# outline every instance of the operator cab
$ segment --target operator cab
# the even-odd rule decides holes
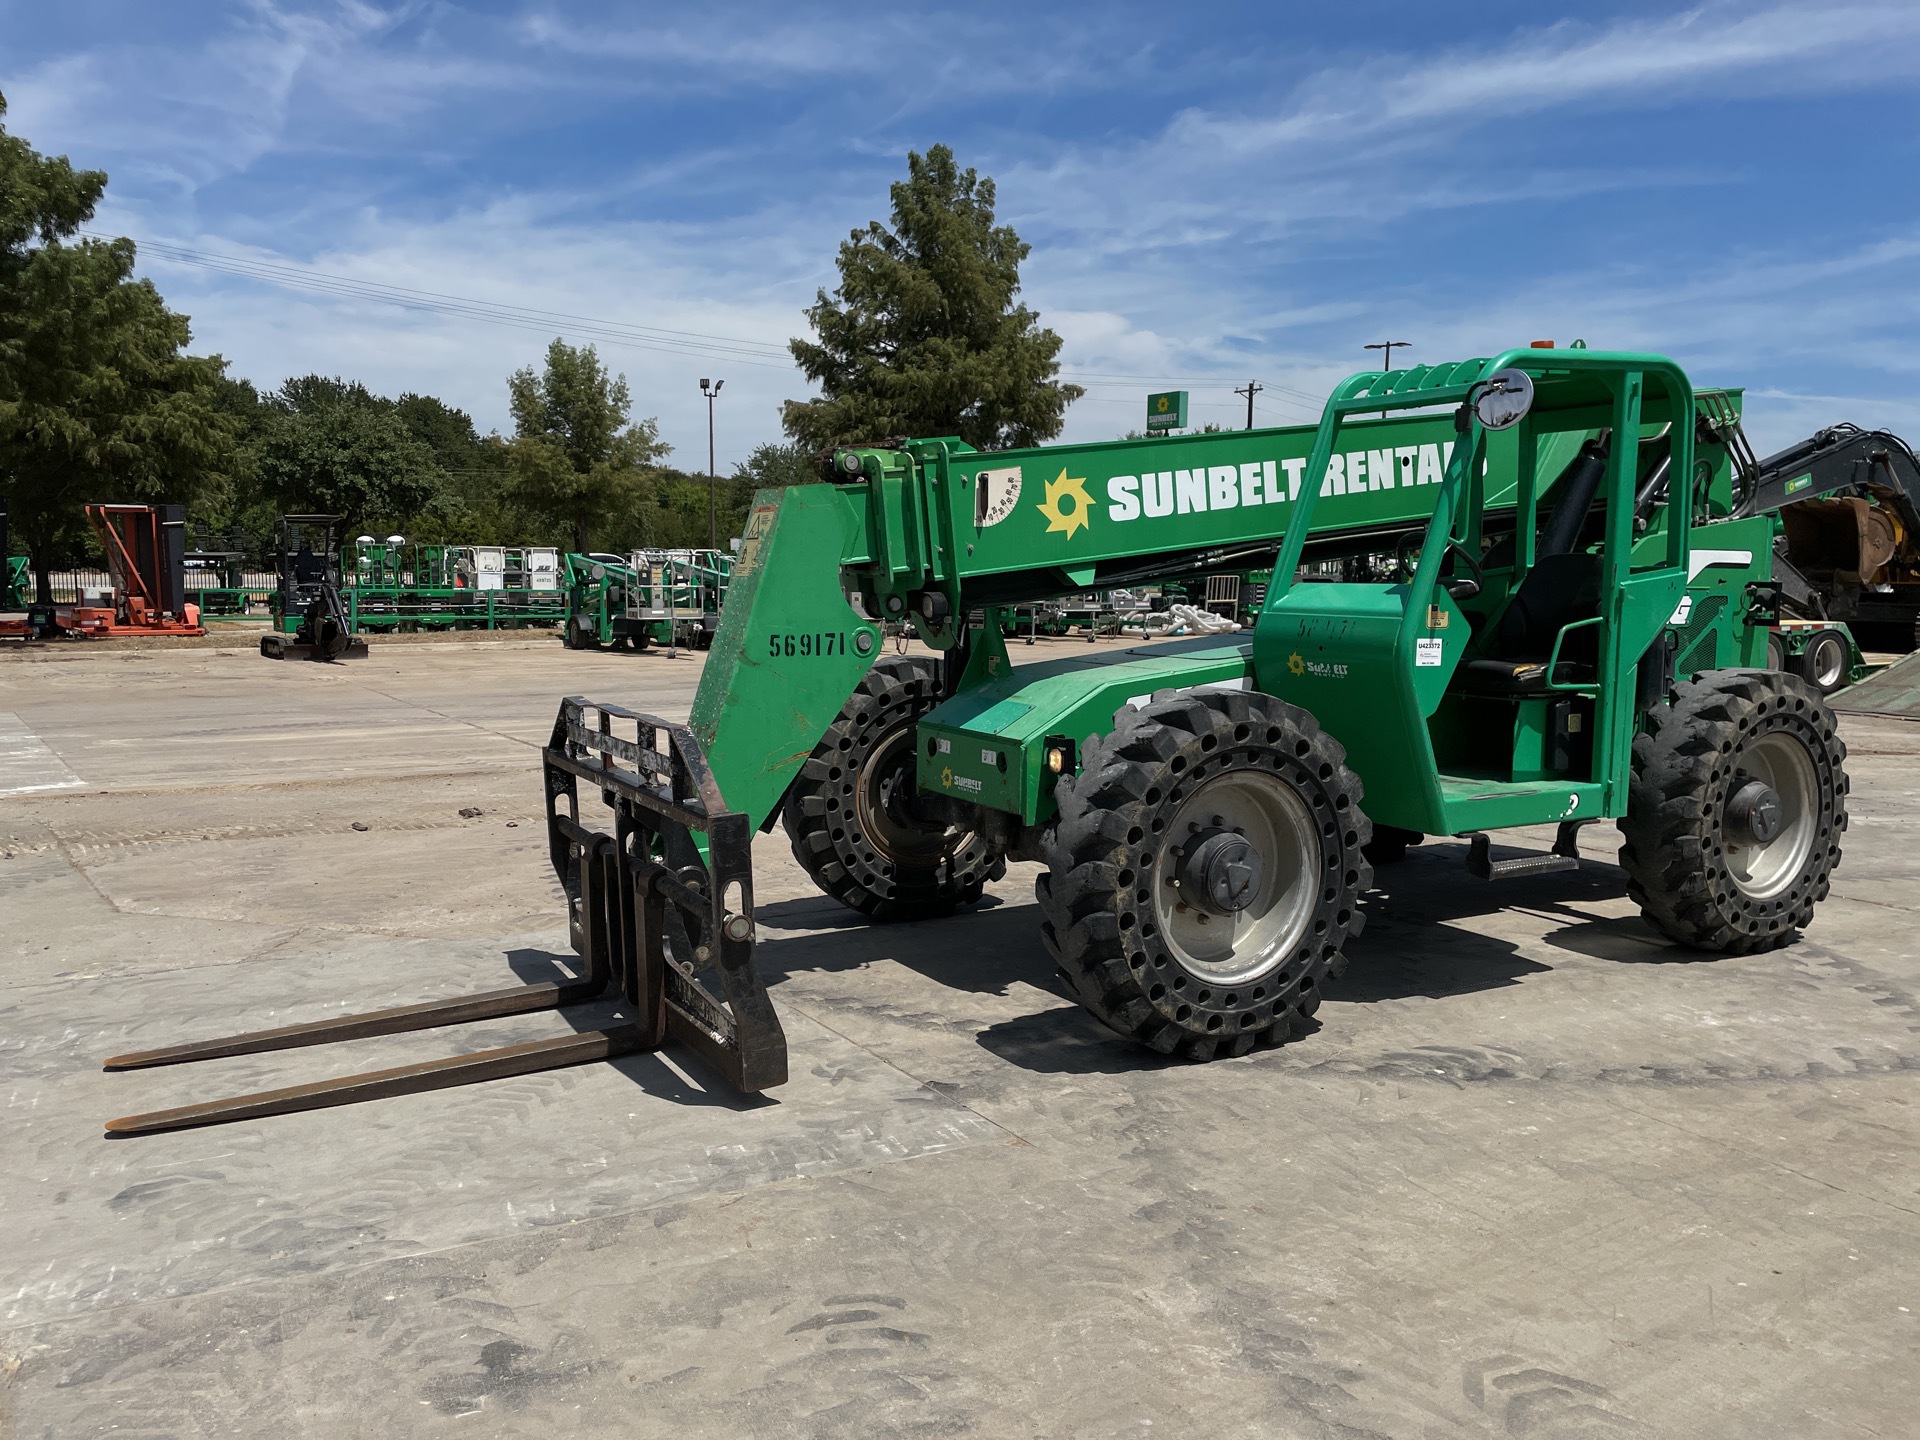
[[[1415,832],[1457,834],[1506,825],[1598,816],[1615,803],[1606,793],[1614,759],[1628,747],[1647,692],[1665,694],[1674,655],[1667,627],[1686,590],[1694,404],[1691,387],[1678,367],[1660,357],[1533,349],[1483,361],[1356,378],[1331,404],[1316,447],[1331,450],[1346,413],[1449,404],[1460,439],[1428,525],[1403,543],[1398,584],[1275,584],[1255,647],[1261,686],[1305,706],[1342,735],[1362,774],[1396,776],[1388,794],[1370,777],[1367,808],[1377,821]],[[1516,460],[1512,495],[1488,495],[1488,438],[1507,430]],[[1638,535],[1634,510],[1650,463],[1673,478],[1663,511]],[[1310,503],[1290,517],[1289,549],[1311,526]],[[1659,455],[1613,437],[1640,436],[1647,427],[1659,431]],[[1275,575],[1294,575],[1284,549]]]

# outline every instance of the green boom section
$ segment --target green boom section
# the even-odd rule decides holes
[[[1276,544],[1302,491],[1317,429],[1311,425],[983,453],[954,440],[912,441],[900,450],[854,450],[838,457],[850,491],[864,491],[858,549],[844,556],[872,613],[910,621],[938,649],[956,644],[958,619],[970,606],[1013,603],[1128,582],[1187,563],[1209,564],[1230,551],[1251,556]],[[1401,527],[1429,515],[1457,438],[1447,417],[1401,416],[1349,424],[1344,444],[1321,465],[1322,502],[1316,513],[1317,538]],[[1498,436],[1488,452],[1491,504],[1509,503],[1517,469],[1511,437]],[[1554,474],[1573,456],[1581,437],[1573,436],[1539,463]]]

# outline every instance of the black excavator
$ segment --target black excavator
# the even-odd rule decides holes
[[[332,515],[286,515],[279,522],[275,553],[279,584],[272,602],[273,629],[260,640],[261,654],[269,658],[326,661],[367,656],[368,644],[358,633],[343,597],[341,542],[345,518]]]
[[[1778,513],[1781,521],[1773,568],[1782,614],[1799,619],[1842,622],[1877,648],[1908,650],[1920,645],[1920,459],[1903,439],[1889,432],[1836,423],[1766,458],[1751,462],[1749,475],[1742,477],[1740,514]]]

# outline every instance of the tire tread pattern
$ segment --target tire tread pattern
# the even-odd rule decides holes
[[[1344,749],[1303,709],[1255,691],[1171,691],[1120,712],[1110,734],[1084,742],[1079,772],[1056,789],[1060,812],[1045,841],[1047,868],[1036,881],[1042,940],[1076,999],[1111,1030],[1163,1053],[1199,1061],[1246,1053],[1259,1044],[1285,1042],[1319,1007],[1319,982],[1345,969],[1344,944],[1365,925],[1358,898],[1371,886],[1372,869],[1362,852],[1373,832],[1361,808],[1361,782],[1345,764]],[[1231,765],[1267,767],[1292,783],[1321,823],[1327,879],[1304,946],[1279,971],[1229,987],[1208,984],[1182,970],[1151,933],[1153,911],[1140,877],[1156,874],[1162,853],[1157,827],[1169,821],[1192,788]]]
[[[1628,892],[1650,924],[1677,942],[1695,949],[1731,954],[1772,950],[1788,943],[1812,920],[1814,906],[1827,897],[1847,823],[1845,753],[1834,715],[1811,685],[1798,677],[1774,670],[1709,671],[1674,687],[1670,703],[1651,712],[1634,742],[1628,813],[1617,823],[1624,842],[1617,857],[1628,878]],[[1782,729],[1804,740],[1814,761],[1820,810],[1817,833],[1801,872],[1782,894],[1767,900],[1753,900],[1732,883],[1724,858],[1720,826],[1740,751],[1749,740]]]
[[[1004,856],[977,832],[960,851],[929,867],[896,865],[876,850],[861,831],[852,790],[861,762],[883,737],[931,710],[941,699],[937,663],[921,656],[887,656],[875,663],[802,767],[781,814],[795,859],[825,894],[883,924],[948,916],[959,906],[979,901],[985,884],[1005,874]]]

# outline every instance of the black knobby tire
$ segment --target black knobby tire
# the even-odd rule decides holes
[[[1045,840],[1048,869],[1037,881],[1044,943],[1083,1005],[1110,1029],[1162,1052],[1199,1060],[1246,1053],[1262,1041],[1283,1042],[1319,1005],[1321,983],[1344,969],[1343,945],[1365,924],[1358,903],[1373,874],[1362,852],[1373,832],[1361,808],[1362,788],[1338,743],[1306,711],[1263,693],[1234,691],[1172,693],[1118,714],[1113,732],[1085,747],[1080,773],[1059,783],[1060,816]],[[1220,942],[1235,946],[1244,934],[1260,937],[1210,969],[1193,964],[1176,931],[1199,920],[1198,906],[1180,920],[1168,912],[1185,842],[1194,842],[1188,810],[1204,815],[1224,789],[1273,796],[1279,812],[1304,817],[1305,830],[1288,832],[1277,822],[1267,835],[1294,838],[1262,861],[1279,883],[1301,886],[1263,913],[1293,917],[1262,936],[1258,905],[1226,919]]]
[[[910,921],[946,915],[980,898],[984,884],[1005,874],[1005,856],[979,831],[943,824],[919,805],[915,774],[916,721],[941,701],[937,663],[921,657],[892,657],[877,661],[800,770],[781,815],[796,859],[824,893],[880,922]]]
[[[1628,890],[1649,922],[1673,940],[1698,949],[1735,954],[1771,950],[1789,942],[1813,917],[1814,906],[1826,897],[1847,825],[1845,751],[1833,714],[1810,685],[1798,677],[1760,670],[1711,671],[1675,687],[1670,705],[1656,709],[1634,742],[1628,814],[1618,824],[1624,840],[1618,859],[1628,877]],[[1800,793],[1782,840],[1756,847],[1738,829],[1738,798],[1758,778],[1777,780],[1779,790]],[[1800,815],[1805,818],[1804,855],[1801,851]]]

